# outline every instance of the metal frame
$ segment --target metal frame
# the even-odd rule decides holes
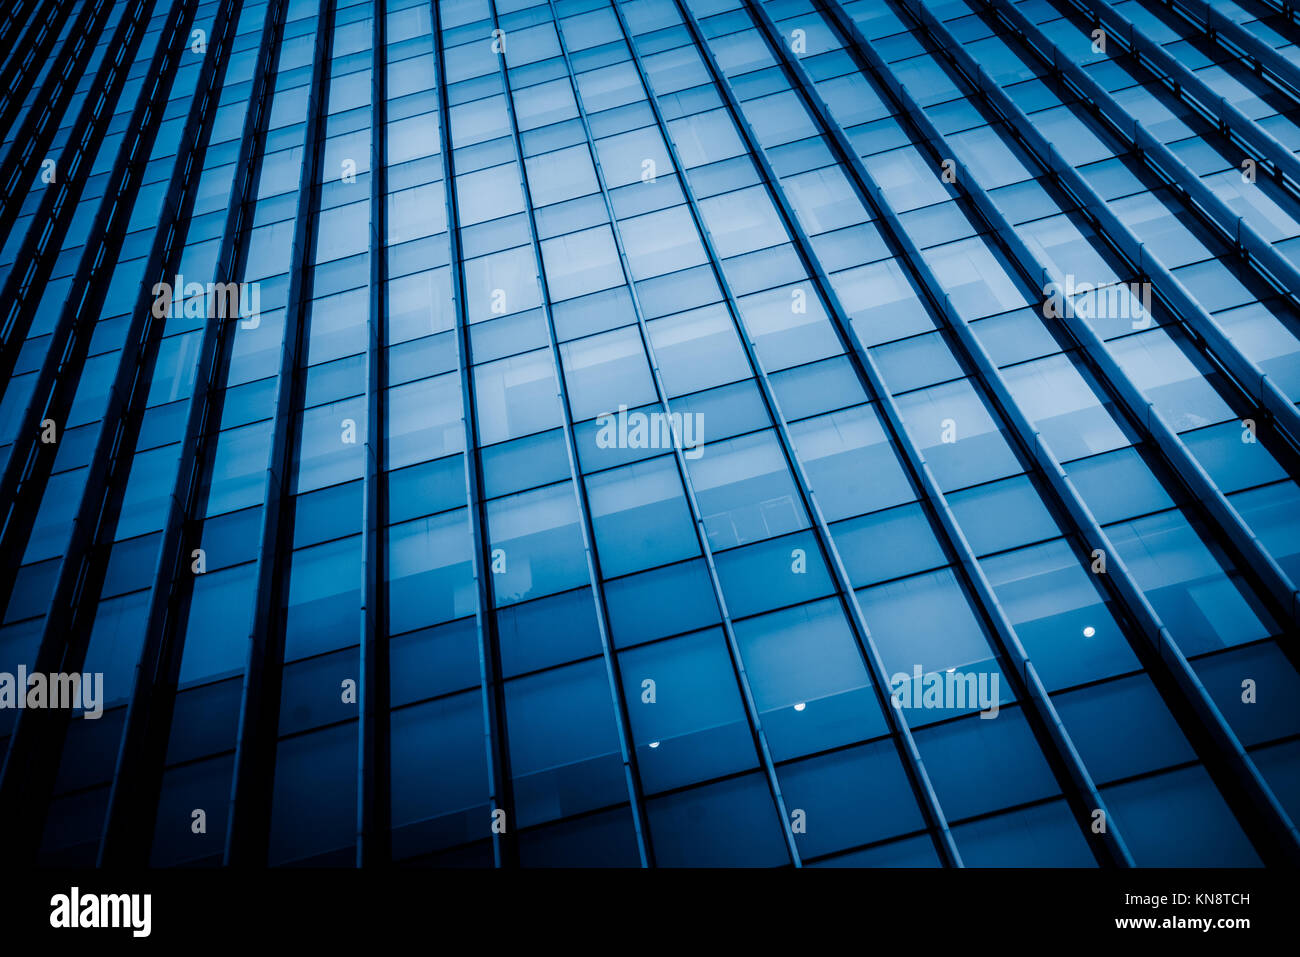
[[[333,46],[335,0],[320,0],[298,196],[284,329],[278,375],[271,448],[266,473],[256,575],[257,580],[239,714],[238,732],[223,864],[230,866],[266,866],[270,831],[284,654],[284,600],[289,571],[285,548],[292,538],[293,458],[296,434],[295,418],[301,407],[304,375],[300,365],[310,313],[324,134]]]
[[[1066,80],[1090,107],[1163,183],[1185,198],[1190,209],[1210,227],[1211,231],[1235,250],[1239,260],[1285,297],[1300,306],[1300,271],[1236,214],[1162,143],[1140,124],[1132,120],[1113,98],[1007,0],[981,0],[984,9],[997,17],[1040,58],[1052,74]],[[1245,355],[1163,264],[1144,255],[1144,245],[1110,210],[1087,182],[1032,125],[999,87],[984,91],[1012,105],[1004,113],[1042,163],[1079,197],[1082,209],[1103,226],[1103,233],[1142,274],[1148,275],[1193,338],[1204,347],[1238,389],[1273,420],[1292,452],[1300,450],[1300,410],[1258,366]],[[1281,183],[1291,182],[1293,191],[1300,190],[1300,161],[1279,145],[1263,149],[1257,138],[1247,141],[1263,162],[1272,162]],[[1220,121],[1221,132],[1248,130],[1268,137],[1225,101],[1219,105],[1220,118],[1236,113],[1230,128]],[[1148,60],[1164,67],[1163,59],[1142,42],[1140,31],[1134,31],[1131,41]],[[1185,102],[1187,89],[1206,88],[1191,74],[1177,79]],[[1186,70],[1161,49],[1170,77]],[[954,55],[968,56],[960,47]],[[914,0],[905,0],[905,6],[914,7]]]
[[[12,268],[3,285],[4,318],[0,326],[0,391],[7,389],[29,333],[44,286],[61,251],[60,245],[75,213],[97,151],[113,115],[113,110],[154,9],[153,1],[138,0],[124,15],[109,44],[118,51],[112,59],[105,57],[93,81],[92,96],[87,96],[75,119],[56,167],[56,178],[41,198]],[[11,502],[18,477],[9,472],[23,441],[32,437],[20,431],[14,450],[9,454],[0,488],[0,503]],[[68,330],[57,326],[46,351],[46,363],[61,355]],[[50,390],[51,380],[46,376],[39,379],[28,402],[29,407]],[[31,168],[26,166],[4,180],[12,189],[23,184],[22,175]],[[102,200],[90,235],[105,222],[107,203]],[[56,130],[60,114],[50,111],[40,130],[53,123]],[[20,132],[40,136],[29,128],[36,114],[34,109]],[[0,583],[0,605],[8,596],[8,585]],[[3,200],[14,199],[14,218],[18,215],[19,201],[16,193]],[[0,215],[0,224],[12,228],[15,222]],[[64,74],[56,79],[73,84],[74,77]]]
[[[1063,0],[1074,10],[1106,29],[1109,36],[1119,39],[1122,45],[1141,59],[1144,66],[1177,97],[1214,125],[1226,136],[1258,158],[1293,195],[1300,195],[1300,159],[1223,97],[1213,92],[1199,77],[1146,35],[1144,31],[1104,0]],[[986,4],[1008,12],[1007,0],[982,0]],[[1062,54],[1057,62],[1067,60]]]
[[[519,864],[515,804],[509,752],[505,738],[506,712],[501,675],[498,627],[491,568],[491,547],[485,531],[487,522],[473,378],[473,358],[466,308],[466,295],[452,145],[440,0],[430,0],[439,115],[439,133],[448,234],[451,285],[457,338],[467,501],[467,515],[472,541],[472,568],[476,590],[476,624],[487,775],[487,801],[492,813],[489,829],[495,867],[515,868]],[[497,810],[505,812],[505,830],[496,831],[494,817]]]
[[[7,65],[11,52],[23,49],[26,38],[24,34],[30,25],[28,17],[31,12],[28,5],[35,0],[14,0],[0,16],[0,62]]]
[[[1150,275],[1156,292],[1185,323],[1185,331],[1213,351],[1210,337],[1225,341],[1231,353],[1220,350],[1212,354],[1240,371],[1244,381],[1255,381],[1257,395],[1237,396],[1247,402],[1256,397],[1285,430],[1290,419],[1300,420],[1300,412],[1261,371],[1241,355],[1214,321],[1162,264],[1145,255],[1145,248],[1084,179],[961,46],[942,48],[1017,134],[1029,152],[1077,202],[1082,215],[1099,226],[1099,234],[1142,275]],[[1261,596],[1289,634],[1300,632],[1300,592],[1182,441],[1128,375],[1090,325],[1066,308],[1063,322],[1138,430],[1163,457],[1212,525],[1220,529],[1244,573],[1262,587]],[[902,5],[928,29],[942,30],[941,38],[956,43],[946,29],[918,0],[902,0]],[[1052,271],[1035,258],[1036,279],[1047,280]],[[1287,451],[1293,447],[1284,431],[1277,431]],[[1284,451],[1283,460],[1295,461]],[[1300,429],[1289,437],[1300,437]]]
[[[8,130],[46,61],[75,5],[75,0],[54,0],[54,8],[42,19],[33,20],[27,32],[18,43],[18,51],[13,59],[6,61],[0,73],[0,130]],[[0,47],[4,47],[7,41],[18,40],[10,31],[15,18],[21,19],[26,12],[23,3],[17,2],[0,31]],[[0,54],[0,61],[7,55],[7,50]]]
[[[386,342],[387,314],[387,156],[387,61],[386,0],[371,0],[372,15],[370,196],[369,313],[366,364],[367,415],[362,526],[362,607],[360,621],[359,735],[356,866],[381,865],[391,860],[391,801],[389,633],[385,598],[387,502],[384,486],[386,462],[385,446],[387,366]]]
[[[986,626],[1002,659],[1014,665],[1010,678],[1017,700],[1025,703],[1025,712],[1080,828],[1099,864],[1111,866],[1133,866],[1132,857],[1035,669],[1005,613],[919,448],[909,438],[903,445],[939,523],[950,554],[955,555],[965,581],[978,600]],[[881,188],[863,164],[842,126],[835,120],[804,67],[784,42],[778,27],[759,0],[743,0],[757,26],[834,147],[863,204],[882,225],[898,261],[920,279],[930,308],[948,328],[963,321],[954,313],[936,276],[905,230],[897,214],[883,198]],[[906,434],[903,418],[876,369],[878,399],[903,438]],[[849,323],[843,331],[853,346],[853,355],[865,364],[872,363],[867,348]],[[1110,824],[1103,833],[1095,833],[1089,825],[1096,810],[1101,810]],[[764,157],[764,174],[773,177],[774,189],[782,188],[773,169]],[[963,347],[963,360],[973,368],[977,366]],[[1023,448],[1020,457],[1033,463]],[[981,381],[981,391],[988,393],[987,385]]]
[[[1013,400],[996,367],[964,322],[953,325],[953,332],[965,338],[986,382],[1002,402],[1022,441],[1039,463],[1059,504],[1070,517],[1086,551],[1099,549],[1106,554],[1108,566],[1103,581],[1142,640],[1130,643],[1166,698],[1188,719],[1184,726],[1221,792],[1242,818],[1243,826],[1263,860],[1300,860],[1300,835],[1204,687],[1055,456]],[[915,99],[888,69],[887,64],[847,14],[838,13],[834,4],[824,4],[840,31],[863,58],[877,82],[888,93],[898,115],[911,124],[936,161],[956,155]],[[982,188],[971,189],[966,177],[957,176],[958,187],[990,226],[991,232],[1005,247],[1024,280],[1032,286],[1044,269]],[[965,74],[973,88],[989,97],[1006,94],[969,57],[948,30],[924,9],[919,17],[905,0],[901,4],[940,51],[966,62]]]
[[[1017,453],[1048,489],[1078,551],[1100,546],[1108,554],[1104,588],[1116,600],[1123,630],[1171,706],[1188,716],[1194,745],[1264,860],[1300,861],[1300,836],[1052,453],[1011,397],[1005,380],[944,291],[761,0],[740,1],[838,157],[856,192],[880,225],[898,265],[920,282],[927,309],[940,319],[960,350],[960,360],[1010,429]],[[257,563],[257,595],[244,680],[224,863],[264,865],[269,834],[285,630],[294,452],[304,373],[335,15],[335,0],[320,0],[285,326]],[[151,593],[147,631],[128,710],[98,858],[101,863],[147,864],[157,810],[192,582],[185,571],[189,547],[197,542],[205,471],[210,468],[224,395],[220,384],[234,341],[232,323],[208,319]],[[685,0],[673,1],[754,161],[868,400],[877,403],[889,439],[1002,661],[1014,692],[1099,864],[1131,867],[1133,860],[1114,822],[1098,836],[1085,825],[1087,812],[1106,808],[919,448],[909,436],[876,363],[850,322],[729,80]],[[386,3],[373,0],[369,324],[360,625],[361,686],[357,763],[356,866],[383,865],[391,860],[390,733],[386,558]],[[67,412],[117,257],[98,252],[121,238],[177,66],[173,55],[201,0],[176,0],[86,248],[89,295],[65,305],[0,490],[12,489],[2,554],[19,562],[53,463],[30,424],[49,410]],[[45,626],[35,670],[78,670],[85,655],[163,328],[140,292]],[[507,833],[491,835],[496,866],[519,862],[438,0],[430,1],[455,314],[491,807],[507,809]],[[768,377],[738,312],[735,298],[618,0],[610,0],[648,102],[926,824],[944,863],[962,862],[909,727],[889,704],[887,674]],[[1300,449],[1294,404],[1279,408],[1276,388],[1160,264],[1145,260],[1141,245],[918,0],[899,0],[924,31],[1141,273],[1153,275],[1189,333],[1228,370],[1235,387],[1273,416],[1288,451]],[[1272,607],[1295,631],[1300,594],[1197,462],[1109,355],[1103,342],[1071,313],[1065,327],[1102,387],[1117,399],[1139,431],[1267,590]],[[642,866],[654,866],[653,846],[504,56],[499,64],[562,411],[568,458]],[[242,0],[223,0],[149,256],[164,277],[178,264]],[[288,0],[269,0],[216,276],[238,276],[245,256]],[[8,760],[0,773],[0,814],[28,830],[15,845],[30,856],[37,850],[69,715],[24,712],[13,732]],[[0,358],[12,369],[84,182],[60,178],[40,207],[61,216],[52,232],[30,229],[24,274],[10,273],[11,308]],[[802,864],[682,448],[672,450],[718,609],[746,718],[795,868]],[[812,3],[871,75],[916,143],[936,156],[956,156],[850,17],[833,1]],[[1300,299],[1300,274],[1238,217],[1233,235],[1220,210],[1168,172],[1160,173],[1277,289]],[[978,184],[958,183],[1028,286],[1048,273]],[[670,407],[599,157],[592,159],[657,395],[665,411]],[[133,55],[119,44],[95,77],[109,108],[119,93]],[[154,0],[136,0],[120,31],[138,44]],[[1054,44],[1050,59],[1021,23],[1009,27],[1056,70],[1070,73]],[[89,97],[77,120],[84,132],[102,128],[113,111],[91,114]],[[1022,16],[1007,0],[983,1],[1005,23]],[[59,112],[23,122],[52,137]],[[80,18],[109,15],[108,0],[88,0]],[[63,64],[88,62],[72,39],[59,54]],[[1129,39],[1150,60],[1149,39],[1129,23]],[[78,174],[87,138],[68,139]],[[1107,3],[1068,1],[1123,21]],[[555,31],[571,82],[575,71],[562,33]],[[1203,12],[1211,33],[1246,48]],[[1247,52],[1259,68],[1276,72],[1267,54]],[[577,102],[588,143],[595,143],[586,107]],[[1131,141],[1155,155],[1134,125]],[[15,197],[0,197],[0,222]],[[54,74],[44,84],[54,89],[67,79]],[[489,0],[491,24],[500,27],[495,3]],[[0,47],[13,19],[0,22]],[[546,3],[558,29],[556,0]]]
[[[48,480],[59,453],[59,442],[41,442],[42,422],[52,421],[60,440],[93,336],[93,328],[117,263],[116,250],[120,247],[143,169],[134,152],[142,141],[151,144],[166,104],[157,102],[155,96],[140,98],[132,111],[129,128],[139,131],[148,120],[154,122],[147,139],[122,142],[77,264],[84,291],[80,297],[67,297],[60,309],[31,394],[23,408],[17,433],[0,477],[0,608],[8,605]],[[97,111],[90,113],[90,97],[78,121],[80,135],[65,185],[44,198],[37,215],[48,212],[52,218],[48,229],[29,232],[22,251],[33,254],[22,277],[12,273],[3,293],[13,293],[8,317],[16,323],[0,361],[0,374],[9,374],[19,355],[40,302],[44,282],[61,252],[59,246],[74,215],[82,188],[95,157],[88,145],[104,134],[114,114],[113,110],[154,12],[154,0],[139,0],[115,37],[122,55],[104,63]],[[174,32],[187,3],[197,7],[197,0],[176,0],[164,29]],[[161,63],[167,48],[160,43],[151,60],[151,72]]]
[[[1300,25],[1300,7],[1297,7],[1292,0],[1259,0],[1260,3],[1287,19],[1293,24]]]
[[[102,33],[116,0],[88,0],[72,27],[68,42],[63,46],[14,137],[13,144],[0,166],[0,233],[8,234],[19,217],[26,195],[25,187],[32,179],[33,159],[48,149],[96,46],[95,39]],[[102,91],[106,88],[102,78],[121,64],[128,52],[115,39],[110,46],[112,57],[106,55],[101,63],[92,88]],[[126,13],[118,27],[117,37],[129,36],[125,31],[139,4]],[[61,161],[55,175],[65,179],[74,171]],[[4,322],[5,348],[9,346],[10,320]],[[72,136],[65,151],[84,141]],[[82,110],[92,109],[93,98],[88,96]]]
[[[224,393],[221,384],[233,343],[233,320],[224,323],[211,318],[204,328],[177,469],[177,482],[169,501],[150,593],[144,640],[120,745],[99,856],[100,865],[147,866],[161,788],[192,585],[188,557],[199,542],[204,477],[217,436]],[[269,0],[263,25],[226,220],[214,275],[216,282],[235,282],[241,274],[256,193],[288,0]]]
[[[40,638],[34,671],[78,673],[85,657],[104,574],[150,380],[156,342],[162,323],[151,316],[152,283],[146,283],[137,297],[98,434],[89,469]],[[182,0],[173,7],[149,68],[148,96],[141,99],[132,118],[136,136],[119,150],[114,199],[101,237],[88,243],[83,261],[95,252],[95,264],[88,272],[88,289],[76,313],[65,308],[64,317],[97,316],[116,265],[116,258],[103,255],[103,244],[118,246],[125,231],[146,165],[133,159],[152,148],[199,0]],[[11,818],[25,820],[24,842],[39,841],[70,714],[64,709],[19,712],[0,784],[0,808],[23,810]],[[195,164],[185,148],[178,149],[167,204],[148,259],[163,272],[180,257],[176,244],[193,198]],[[209,129],[201,120],[212,98],[201,95],[199,85],[182,140],[201,159]],[[57,384],[50,404],[66,414],[90,338],[86,334],[69,364],[74,372]],[[54,455],[48,455],[28,481],[42,490]],[[227,42],[201,68],[210,84]],[[237,0],[226,0],[221,12],[228,13]],[[7,536],[6,548],[16,543]]]
[[[722,590],[714,553],[704,526],[704,519],[683,450],[679,443],[674,445],[672,453],[702,558],[708,571],[711,589],[749,726],[751,738],[782,822],[787,850],[794,867],[802,867],[802,861],[788,823],[789,819],[766,739],[758,720],[758,712],[739,651],[731,615]],[[595,139],[588,113],[579,96],[574,96],[620,263],[620,267],[636,319],[639,340],[646,356],[657,399],[666,414],[671,415],[671,407],[631,269],[614,205],[599,156],[594,148]],[[632,41],[619,11],[615,10],[633,63],[638,72],[638,77],[675,166],[679,166],[675,147],[661,123],[660,109],[637,60]],[[560,16],[553,0],[548,0],[560,48],[571,83],[577,78],[567,44],[559,27]],[[630,722],[616,655],[609,652],[608,657],[616,672],[610,683],[616,688],[618,702]],[[679,178],[684,194],[693,205],[694,200],[687,184]],[[697,227],[702,227],[702,221],[694,219],[698,211],[691,205],[692,215]],[[733,324],[736,318],[730,312],[732,300],[728,296],[728,308]],[[721,273],[714,269],[715,279],[721,280]],[[629,741],[628,746],[634,755],[634,748]]]
[[[1189,21],[1234,58],[1244,57],[1252,60],[1256,74],[1267,74],[1271,81],[1295,102],[1300,103],[1300,68],[1263,41],[1220,12],[1205,0],[1156,0],[1172,12]]]
[[[878,704],[939,860],[946,866],[964,866],[909,725],[892,705],[889,693],[889,675],[866,621],[844,564],[799,457],[774,391],[749,335],[738,318],[737,299],[719,265],[721,261],[674,142],[621,10],[614,6],[650,100],[696,226],[702,236],[716,280],[720,288],[782,448],[783,456],[793,475],[819,549],[842,604],[860,656],[871,679]],[[767,163],[767,157],[735,100],[729,81],[719,68],[692,15],[682,3],[676,5],[683,25],[691,34],[715,86],[727,106],[756,163]],[[842,309],[837,296],[818,271],[819,266],[776,180],[769,185],[773,200],[811,281],[821,292],[828,314]],[[833,317],[831,321],[851,362],[854,348],[841,336],[848,317],[843,316],[844,326]],[[855,366],[867,397],[875,396],[874,379],[862,380],[867,368]],[[895,446],[901,447],[888,414],[883,423]],[[916,475],[908,475],[917,488],[922,486]],[[788,815],[782,823],[788,833]]]
[[[521,185],[529,213],[530,235],[537,256],[539,281],[547,304],[544,309],[565,419],[564,427],[569,466],[583,522],[584,545],[588,556],[588,570],[596,605],[598,629],[607,681],[611,697],[641,867],[654,867],[655,860],[643,786],[634,741],[630,732],[631,720],[623,684],[621,666],[612,642],[610,621],[595,541],[594,526],[585,489],[585,479],[576,451],[576,435],[568,403],[558,338],[549,306],[549,298],[540,257],[540,237],[537,231],[527,179],[526,162],[511,100],[510,112]],[[610,198],[594,150],[592,159],[631,300],[645,347],[649,350],[640,304],[628,270],[621,238],[617,232]],[[570,83],[575,75],[567,45],[559,28],[559,18],[553,0],[546,1]],[[580,120],[589,143],[594,141],[586,109],[575,95]],[[667,402],[651,352],[650,363],[657,394],[667,411]],[[511,96],[503,54],[502,59],[502,79],[507,98]],[[680,449],[674,449],[684,482],[689,488]],[[489,0],[492,23],[500,28],[494,0]]]

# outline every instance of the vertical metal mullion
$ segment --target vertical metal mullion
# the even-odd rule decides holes
[[[365,444],[365,473],[363,481],[361,660],[356,866],[381,865],[391,861],[391,726],[390,713],[389,632],[385,601],[384,532],[388,510],[383,486],[386,463],[384,436],[387,375],[386,338],[386,289],[387,177],[386,172],[387,82],[386,30],[387,0],[371,0],[373,13],[372,48],[370,183],[370,285],[366,359],[367,426]]]
[[[989,392],[995,397],[1024,447],[1036,460],[1058,504],[1072,520],[1076,536],[1093,555],[1104,553],[1108,567],[1101,579],[1142,640],[1123,629],[1133,649],[1167,699],[1172,698],[1192,725],[1198,753],[1229,804],[1238,811],[1247,835],[1263,859],[1300,860],[1300,843],[1294,826],[1203,685],[1058,460],[1011,395],[997,367],[967,324],[942,312],[946,325],[965,347]],[[822,4],[859,53],[892,103],[894,114],[909,125],[937,158],[955,155],[944,137],[849,16],[832,3]],[[1044,269],[982,188],[971,189],[966,177],[957,177],[958,187],[1006,246],[1012,262],[1029,282]]]
[[[622,14],[615,3],[615,11],[625,31],[683,190],[713,265],[714,275],[728,304],[728,309],[782,448],[783,456],[793,475],[820,549],[842,602],[857,649],[871,678],[876,698],[934,846],[942,862],[949,866],[964,866],[909,725],[894,708],[887,692],[889,675],[867,625],[849,576],[797,451],[772,386],[749,335],[737,318],[736,297],[720,265],[716,249],[674,142],[649,83]],[[678,4],[679,13],[755,161],[761,164],[766,160],[734,98],[733,92],[690,12]],[[770,192],[811,281],[821,290],[829,313],[840,307],[832,289],[818,280],[817,262],[799,242],[799,223],[785,216],[778,184],[769,165],[766,171]],[[868,397],[875,392],[870,379],[862,383]],[[852,350],[842,341],[847,354]]]
[[[585,484],[576,450],[576,436],[570,465],[584,518],[584,543],[592,560],[589,565],[597,607],[599,632],[607,680],[612,700],[625,778],[629,793],[641,867],[654,867],[655,860],[644,791],[633,739],[630,732],[631,722],[617,652],[613,646],[607,604],[603,594],[603,581],[598,559]],[[634,286],[608,191],[605,185],[587,112],[576,94],[574,98],[589,148],[628,290],[659,398],[667,413],[668,403],[645,326],[639,299]],[[674,454],[688,496],[697,531],[711,567],[713,559],[709,553],[680,448],[674,447]],[[553,0],[546,0],[569,81],[576,86],[576,77]],[[558,340],[548,305],[546,315],[554,348],[557,376],[562,383],[564,376]],[[533,238],[540,257],[540,238],[536,233],[530,192],[525,192]],[[526,183],[526,167],[521,140],[516,137],[521,181]],[[567,402],[567,389],[563,398],[566,428],[570,433],[574,428]],[[509,80],[503,63],[503,82],[509,97]],[[492,3],[493,22],[497,24],[495,7]],[[542,276],[542,263],[538,262],[539,280]]]
[[[430,0],[439,109],[439,128],[448,233],[451,288],[457,336],[467,500],[467,515],[473,547],[473,571],[476,589],[476,626],[488,785],[488,799],[492,815],[491,840],[496,868],[518,866],[518,849],[514,793],[506,731],[506,714],[500,669],[498,628],[491,568],[491,550],[485,530],[487,524],[473,377],[474,368],[466,302],[466,288],[461,244],[441,10],[441,0]],[[505,812],[505,829],[497,830],[495,817],[497,811]]]
[[[100,555],[105,525],[115,525],[116,511],[104,501],[110,495],[111,477],[126,457],[119,447],[119,428],[140,373],[140,336],[150,316],[151,284],[141,290],[119,358],[117,371],[88,468],[88,478],[80,496],[41,633],[33,671],[43,673],[79,673],[86,652],[107,555]],[[34,852],[42,836],[44,820],[71,713],[65,709],[20,710],[0,779],[0,817],[25,824],[16,843],[26,852]],[[128,159],[138,151],[147,153],[154,142],[198,0],[177,0],[150,64],[145,85],[154,95],[138,103],[133,113],[135,137],[121,146],[110,181],[118,199],[102,233],[88,241],[82,263],[101,242],[120,243],[146,166]],[[89,294],[80,301],[89,315],[97,316],[117,261],[101,260],[102,269],[87,271]],[[65,414],[81,372],[84,349],[54,388],[51,404]],[[54,455],[46,455],[24,489],[26,501],[43,493]],[[6,549],[23,545],[34,515],[17,528],[6,528]],[[170,230],[160,227],[151,256],[161,255],[161,242]],[[173,195],[171,208],[163,210],[173,223],[177,212]],[[74,315],[66,306],[61,321]]]
[[[557,387],[563,412],[566,447],[582,520],[582,529],[589,573],[597,603],[598,619],[603,644],[608,647],[608,617],[587,491],[576,449],[576,441],[558,339],[550,309],[550,299],[530,192],[524,167],[523,149],[503,55],[502,60],[502,77],[506,87],[506,102],[518,158],[520,182],[528,212],[529,228],[557,380]],[[710,569],[727,639],[728,651],[744,702],[751,733],[760,757],[777,812],[781,819],[783,836],[792,864],[797,868],[802,866],[797,846],[791,833],[788,814],[773,761],[727,609],[722,598],[710,552]],[[702,518],[695,507],[694,516],[697,534],[702,534]],[[494,0],[488,0],[494,26],[499,27]]]
[[[209,317],[199,346],[195,382],[190,399],[173,492],[169,500],[151,586],[144,638],[125,720],[100,849],[99,864],[145,866],[149,860],[183,644],[186,603],[193,581],[186,571],[191,547],[198,545],[197,526],[203,499],[202,478],[220,414],[223,393],[218,382],[234,338],[230,333],[235,321],[224,323]],[[267,5],[232,184],[231,196],[214,274],[217,284],[238,280],[241,257],[247,254],[248,209],[256,187],[269,111],[268,105],[289,0],[270,0]]]
[[[1025,702],[1040,744],[1082,832],[1100,865],[1133,866],[1133,859],[1034,666],[1015,631],[923,455],[904,430],[903,418],[883,379],[878,384],[878,399],[899,430],[899,437],[942,528],[950,554],[955,554],[1002,658],[1014,665],[1012,683],[1017,699]],[[937,279],[906,233],[894,210],[879,200],[881,189],[859,158],[841,125],[835,120],[804,67],[784,43],[779,29],[759,0],[742,0],[812,113],[831,142],[864,205],[884,227],[889,239],[902,253],[902,263],[934,293],[940,290]],[[852,353],[860,360],[870,354],[850,322],[843,331],[853,344]],[[1090,826],[1097,810],[1102,811],[1109,824],[1105,831],[1096,834]],[[776,175],[764,154],[765,169]],[[801,242],[812,245],[801,229]]]
[[[524,149],[516,115],[504,46],[497,57],[514,148],[521,192],[526,209],[531,247],[542,301],[540,307],[545,320],[556,380],[557,395],[563,417],[562,427],[567,458],[581,520],[580,524],[587,570],[595,606],[597,625],[616,728],[620,743],[620,755],[641,865],[646,868],[654,863],[639,776],[635,771],[635,754],[628,738],[617,665],[610,637],[609,618],[589,501],[579,459],[560,348],[551,310],[549,289],[541,254],[541,245],[525,165]],[[495,0],[487,0],[493,28],[500,29]]]
[[[593,164],[633,310],[636,317],[639,337],[647,358],[658,401],[667,415],[671,416],[671,406],[628,260],[619,222],[598,153],[588,112],[578,95],[575,100],[590,150]],[[672,451],[699,547],[709,575],[711,589],[729,645],[734,642],[734,630],[729,610],[723,594],[712,547],[709,542],[693,481],[680,443],[674,443]],[[620,710],[620,735],[625,733],[622,722],[630,726],[630,714],[623,689],[621,670],[615,652],[606,650],[611,670],[611,687]],[[547,0],[556,30],[556,34],[569,76],[576,81],[576,75],[553,0]],[[624,745],[631,757],[631,765],[639,785],[640,780],[635,759],[635,744],[629,737]],[[751,724],[751,737],[758,752],[767,747],[765,734],[760,740]],[[776,808],[782,817],[782,829],[789,831],[783,798]],[[748,703],[750,697],[747,677],[739,686]],[[641,78],[647,104],[654,96]],[[798,867],[802,865],[801,858],[792,857]],[[787,836],[786,841],[788,850],[792,840]],[[627,41],[631,58],[631,37]]]
[[[279,718],[284,645],[284,600],[292,547],[293,469],[295,442],[301,440],[294,422],[301,404],[303,380],[300,364],[310,308],[323,145],[333,42],[335,0],[319,0],[312,77],[307,102],[304,149],[298,191],[298,197],[271,443],[265,480],[257,562],[256,591],[239,715],[235,760],[223,864],[262,867],[267,863]]]

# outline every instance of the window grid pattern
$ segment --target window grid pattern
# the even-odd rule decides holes
[[[1264,3],[888,0],[123,0],[51,4],[30,26],[0,21],[3,262],[3,604],[0,669],[103,673],[102,715],[0,710],[0,814],[26,821],[24,853],[44,863],[509,866],[892,866],[1251,864],[1298,859],[1300,684],[1296,659],[1300,421],[1296,25]],[[916,685],[992,681],[995,701],[899,706],[899,675]],[[256,315],[212,316],[210,287],[229,281],[254,296]],[[195,279],[151,314],[155,281]],[[53,182],[33,173],[32,147],[56,157]]]

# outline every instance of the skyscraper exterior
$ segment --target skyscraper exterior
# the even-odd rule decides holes
[[[1285,0],[14,0],[0,14],[0,610],[0,837],[9,860],[30,865],[127,866],[1244,866],[1300,863],[1300,157],[1300,21]]]

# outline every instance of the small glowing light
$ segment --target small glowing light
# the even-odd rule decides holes
[[[659,741],[649,742],[649,746],[651,749],[655,749],[659,747],[660,743]]]
[[[1086,626],[1083,630],[1084,637],[1089,638],[1093,637],[1096,633],[1096,629],[1092,626]]]
[[[793,706],[797,712],[801,712],[805,710],[806,706],[806,702],[800,702]]]
[[[955,671],[955,666],[948,669],[947,668],[947,673],[954,673]]]

